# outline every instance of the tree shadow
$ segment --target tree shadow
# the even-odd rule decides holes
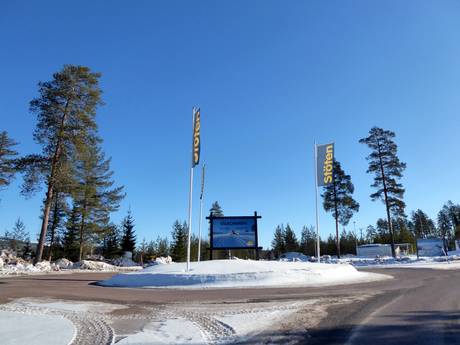
[[[413,312],[395,315],[387,315],[383,317],[388,319],[388,323],[380,324],[368,324],[360,325],[346,324],[338,327],[322,328],[310,331],[310,339],[298,343],[313,345],[319,344],[324,345],[340,345],[344,344],[355,345],[387,345],[391,344],[404,345],[410,345],[421,344],[425,345],[448,344],[460,344],[460,311],[415,311]]]

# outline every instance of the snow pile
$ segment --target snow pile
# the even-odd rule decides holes
[[[280,261],[299,261],[306,262],[310,261],[310,257],[307,256],[302,253],[298,252],[289,252],[282,254],[280,257]]]
[[[119,274],[98,284],[105,286],[132,287],[144,287],[149,288],[164,287],[187,288],[223,288],[242,287],[293,286],[309,286],[332,285],[385,279],[389,276],[365,272],[358,272],[353,266],[344,264],[323,264],[303,262],[262,261],[241,260],[217,260],[191,263],[191,270],[186,272],[186,263],[173,263],[165,265],[155,265],[139,271],[125,274]]]
[[[71,261],[65,258],[61,258],[55,262],[55,265],[59,267],[61,269],[69,269],[73,268],[74,263]]]
[[[115,271],[117,270],[116,266],[103,262],[99,261],[83,260],[82,261],[75,263],[73,266],[74,269],[88,270],[97,271]]]
[[[169,264],[173,263],[171,256],[166,256],[168,257],[157,257],[153,263],[153,265],[164,264]]]
[[[130,267],[139,266],[139,264],[135,262],[130,258],[125,257],[121,257],[113,260],[111,262],[113,265],[123,267]]]

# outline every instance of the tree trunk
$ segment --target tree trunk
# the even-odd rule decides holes
[[[84,223],[85,219],[83,212],[82,213],[82,217],[80,229],[79,249],[79,261],[82,261],[83,247],[84,241],[83,237],[84,233]]]
[[[387,218],[388,228],[390,233],[391,239],[391,249],[393,258],[395,258],[396,257],[395,248],[393,229],[390,212],[390,207],[388,201],[386,182],[386,179],[383,167],[383,164],[381,154],[380,146],[379,142],[377,142],[378,146],[378,150],[380,166],[382,178],[384,193],[384,199],[386,208]]]
[[[44,212],[41,229],[39,241],[37,249],[37,254],[34,261],[35,264],[41,261],[43,253],[44,246],[49,218],[49,215],[51,207],[51,202],[53,195],[53,186],[51,182],[48,182],[48,188],[46,196]]]
[[[338,257],[339,259],[341,254],[340,247],[339,231],[338,214],[338,208],[337,193],[336,188],[335,175],[334,177],[333,187],[334,189],[334,202],[335,216],[336,236],[337,258]]]
[[[52,258],[52,252],[55,238],[55,234],[57,226],[58,220],[58,214],[57,216],[58,210],[58,202],[59,192],[57,191],[55,196],[54,199],[54,207],[53,218],[53,222],[51,226],[51,237],[50,241],[48,257],[48,261],[51,262]]]

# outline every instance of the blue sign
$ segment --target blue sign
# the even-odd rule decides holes
[[[230,218],[212,218],[212,247],[216,249],[221,248],[252,248],[256,247],[256,222],[255,218],[241,218],[234,217]]]

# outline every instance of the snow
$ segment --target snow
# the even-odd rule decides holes
[[[346,264],[332,264],[301,262],[238,260],[220,260],[196,262],[191,263],[191,270],[186,272],[186,263],[175,263],[151,266],[140,271],[124,274],[119,274],[98,284],[105,286],[157,288],[229,288],[239,287],[300,286],[311,286],[332,285],[363,282],[386,279],[391,277],[379,274],[357,271],[353,266]]]
[[[69,344],[73,339],[76,331],[72,322],[58,315],[31,315],[7,311],[0,311],[0,323],[1,345],[13,345],[36,344],[56,345]]]
[[[401,256],[396,258],[390,257],[388,256],[372,258],[358,257],[353,256],[351,257],[336,259],[332,259],[333,262],[340,263],[350,264],[356,267],[389,268],[423,268],[452,270],[456,269],[460,269],[460,252],[458,251],[448,252],[448,256],[420,257],[418,258],[414,255]]]
[[[172,319],[168,319],[164,321],[150,322],[144,326],[141,332],[129,336],[116,343],[120,345],[126,345],[159,344],[157,345],[166,344],[205,344],[207,343],[202,334],[199,328],[194,325],[194,323],[183,318],[176,318]]]

